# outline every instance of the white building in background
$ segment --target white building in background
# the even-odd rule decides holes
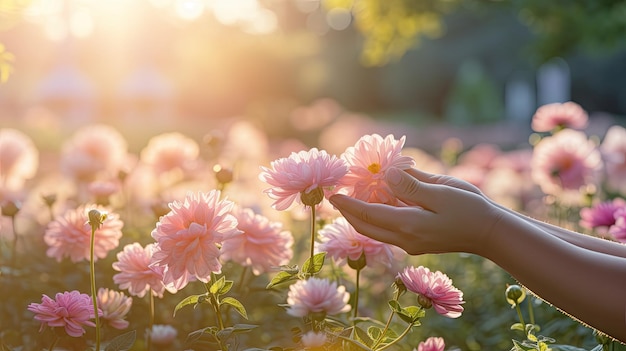
[[[537,72],[537,98],[538,106],[540,106],[551,103],[560,103],[570,101],[571,97],[571,87],[570,70],[568,65],[563,59],[555,58],[541,65]]]
[[[162,74],[153,66],[148,64],[145,64],[140,66],[125,79],[120,84],[118,93],[119,107],[119,119],[126,123],[141,125],[147,122],[153,124],[163,124],[173,120],[176,112],[175,109],[174,88],[167,78]]]

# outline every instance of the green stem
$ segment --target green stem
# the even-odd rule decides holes
[[[17,252],[18,234],[16,228],[16,217],[14,214],[11,218],[12,230],[13,230],[14,238],[12,245],[11,263],[10,266],[12,268],[16,268]]]
[[[95,235],[95,228],[92,226],[91,240],[90,245],[90,268],[91,288],[92,298],[94,310],[96,329],[96,351],[100,351],[100,327],[98,310],[97,301],[97,297],[95,279],[95,262],[94,257]]]
[[[312,277],[314,270],[313,258],[314,256],[314,249],[316,230],[316,212],[315,205],[311,206],[311,231],[310,252],[310,272],[308,272]]]
[[[389,316],[385,326],[380,336],[374,343],[372,347],[372,349],[374,349],[381,343],[385,336],[385,335],[389,328],[392,321],[393,316],[395,315],[395,311],[392,310]],[[399,296],[400,296],[399,292],[395,292],[394,300],[398,300]]]
[[[405,336],[407,335],[413,326],[413,325],[411,322],[407,327],[396,339],[389,343],[378,349],[374,349],[377,351],[381,351],[386,349],[390,347],[395,344]]]
[[[516,303],[516,309],[520,322],[523,326],[525,326],[525,322],[522,315],[521,310],[518,303]]]
[[[237,289],[240,293],[241,291],[245,285],[244,286],[247,270],[248,272],[248,266],[244,266],[242,269],[240,276],[239,283],[239,287],[238,285]]]
[[[55,335],[55,337],[49,348],[49,351],[53,351],[54,348],[58,341],[59,341],[59,337]]]
[[[532,305],[532,300],[530,297],[527,302],[528,304],[528,310],[530,321],[530,323],[534,325],[535,323],[533,306]]]
[[[147,351],[151,350],[152,339],[151,334],[153,330],[155,315],[155,305],[153,291],[154,290],[150,289],[149,294],[150,311],[149,322],[149,333],[147,333],[146,337]]]
[[[358,315],[359,297],[360,277],[361,268],[356,270],[355,292],[355,298],[353,314],[353,325],[357,324],[356,323],[356,319]]]

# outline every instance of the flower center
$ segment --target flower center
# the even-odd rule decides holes
[[[371,173],[375,174],[381,171],[381,165],[377,163],[371,163],[367,168]]]

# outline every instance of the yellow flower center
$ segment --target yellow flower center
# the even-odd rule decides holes
[[[381,165],[377,163],[371,163],[367,168],[371,173],[375,174],[381,171]]]

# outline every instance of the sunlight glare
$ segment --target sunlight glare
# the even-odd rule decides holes
[[[200,0],[177,0],[175,4],[175,8],[177,15],[181,18],[185,20],[194,20],[200,17],[204,12],[205,8],[204,1]]]
[[[77,10],[73,12],[70,18],[69,27],[70,33],[74,36],[79,38],[83,38],[87,37],[92,34],[94,27],[94,23],[93,18],[89,10],[85,8]]]

